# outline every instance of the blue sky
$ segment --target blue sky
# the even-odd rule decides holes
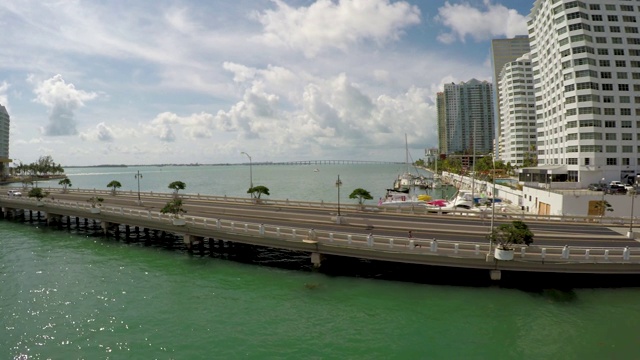
[[[8,108],[11,118],[10,157],[27,163],[47,154],[63,165],[186,163],[246,163],[243,151],[251,155],[254,162],[316,159],[403,160],[406,133],[413,160],[422,157],[425,148],[437,146],[435,95],[445,83],[467,81],[473,78],[491,81],[490,40],[526,34],[526,17],[534,1],[298,0],[171,1],[159,0],[122,1],[90,1],[27,0],[0,2],[0,103]]]

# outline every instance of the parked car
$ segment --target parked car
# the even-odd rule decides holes
[[[604,190],[604,186],[602,184],[598,183],[593,183],[588,186],[588,190],[595,191],[602,191]]]
[[[7,195],[10,196],[22,196],[22,193],[20,191],[16,190],[8,190]]]
[[[627,190],[623,185],[609,185],[609,186],[605,188],[605,193],[608,194],[626,194]]]

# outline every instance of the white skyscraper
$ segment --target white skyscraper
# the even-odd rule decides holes
[[[583,183],[627,179],[634,176],[639,165],[640,107],[640,2],[619,0],[575,1],[537,0],[532,8],[528,25],[536,100],[536,111],[538,134],[538,158],[540,169],[546,171],[545,177],[552,175],[555,181],[564,179]]]
[[[499,81],[498,87],[500,94],[500,114],[501,124],[500,128],[499,147],[501,152],[500,159],[519,167],[536,165],[533,161],[536,157],[535,151],[536,147],[536,116],[533,78],[529,53],[524,55],[514,61],[505,63],[498,77]]]
[[[10,119],[9,115],[4,106],[0,104],[0,159],[2,174],[6,175],[8,173],[9,155],[9,139],[10,123]]]
[[[501,141],[499,140],[502,133],[501,128],[501,114],[499,110],[501,106],[500,100],[501,96],[499,86],[499,76],[505,64],[515,60],[521,56],[529,52],[529,40],[527,35],[521,35],[513,38],[501,39],[493,39],[491,43],[491,58],[493,74],[493,80],[494,90],[493,94],[494,108],[494,122],[496,129],[497,149],[495,149],[498,155],[497,158],[502,158],[502,149],[499,148]]]

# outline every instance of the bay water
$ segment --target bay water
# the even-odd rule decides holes
[[[33,223],[0,220],[0,359],[490,359],[630,359],[640,357],[640,287],[606,288],[545,289],[533,292],[515,288],[432,285],[427,278],[438,275],[424,271],[425,283],[393,281],[277,267],[247,264],[220,258],[203,257],[156,247],[138,246],[70,230],[60,230]],[[355,187],[369,190],[376,199],[406,167],[399,165],[315,165],[307,166],[252,166],[253,184],[268,186],[272,198],[336,202],[338,173],[342,181],[341,202],[356,202],[347,196]],[[181,180],[187,184],[186,192],[244,197],[250,181],[248,166],[225,166],[110,168],[80,168],[66,169],[74,187],[104,189],[112,179],[122,182],[122,191],[137,191],[136,171],[142,172],[141,191],[167,192],[170,181]]]

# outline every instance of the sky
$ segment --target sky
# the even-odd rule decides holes
[[[266,162],[339,159],[344,160],[405,161],[405,133],[411,161],[424,157],[424,148],[437,147],[436,93],[447,83],[473,79],[492,81],[490,53],[491,39],[527,34],[526,21],[534,0],[420,0],[139,0],[135,1],[23,0],[0,2],[0,102],[10,113],[10,157],[16,162],[30,163],[47,154],[64,166],[111,164],[190,164],[247,163],[249,153],[253,162]]]

